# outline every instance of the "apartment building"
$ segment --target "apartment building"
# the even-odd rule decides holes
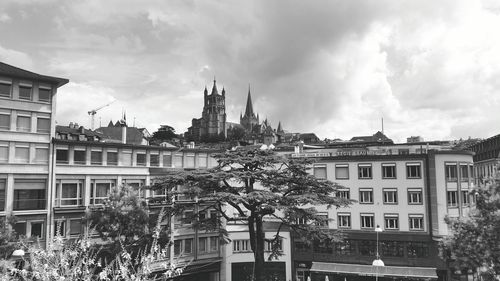
[[[69,82],[67,79],[42,75],[28,71],[0,62],[0,216],[3,220],[6,216],[15,215],[18,220],[14,227],[17,233],[34,238],[39,238],[43,241],[48,238],[47,228],[51,207],[51,192],[53,166],[50,159],[52,149],[51,139],[54,135],[54,120],[56,104],[56,96],[58,88]]]
[[[476,180],[477,185],[483,184],[487,180],[495,177],[498,172],[500,165],[500,134],[486,139],[467,148],[475,153],[474,158],[474,165]]]
[[[53,141],[55,149],[55,171],[54,190],[52,194],[53,210],[50,215],[49,232],[54,233],[59,229],[62,235],[68,239],[80,236],[87,228],[82,220],[87,210],[100,207],[108,196],[108,192],[115,186],[126,185],[138,188],[152,184],[155,178],[175,169],[205,169],[217,164],[210,155],[216,151],[196,148],[179,149],[175,147],[153,146],[127,143],[126,139],[128,127],[122,125],[123,139],[102,142],[99,133],[83,129],[83,127],[73,128],[58,126],[58,133]],[[190,280],[200,280],[219,281],[221,253],[220,237],[218,231],[205,231],[197,229],[192,222],[184,220],[193,217],[194,212],[203,218],[214,216],[215,212],[202,205],[195,205],[194,209],[186,210],[182,216],[173,217],[173,234],[175,238],[173,252],[175,261],[179,266],[186,265],[185,274],[190,275]],[[148,202],[149,211],[156,212],[165,206],[169,206],[172,202],[166,191],[154,191],[143,189],[140,193]],[[175,200],[176,204],[192,203],[192,198],[177,196]]]
[[[311,170],[315,176],[339,183],[344,187],[338,195],[358,201],[348,208],[330,209],[320,206],[316,206],[330,221],[324,229],[339,230],[345,235],[344,242],[328,243],[324,241],[316,241],[310,246],[298,237],[292,237],[293,280],[305,281],[310,275],[313,279],[324,280],[326,275],[332,280],[357,280],[373,278],[378,275],[394,279],[402,278],[446,280],[450,274],[447,270],[447,266],[438,256],[437,242],[449,232],[444,220],[445,215],[456,217],[466,215],[474,201],[470,192],[473,187],[473,168],[472,153],[464,151],[452,151],[445,147],[440,150],[429,150],[418,145],[403,144],[382,146],[353,147],[309,149],[289,154],[290,157],[305,157],[317,159]],[[376,258],[377,250],[385,266],[380,268],[371,265]],[[378,234],[378,244],[376,230],[382,230]]]

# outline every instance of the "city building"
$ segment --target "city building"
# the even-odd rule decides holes
[[[38,74],[0,62],[0,216],[3,220],[7,216],[14,215],[17,219],[14,229],[20,235],[24,235],[29,238],[38,238],[44,241],[48,238],[47,225],[50,221],[52,206],[51,202],[54,167],[50,156],[53,149],[51,141],[55,134],[55,113],[57,92],[58,88],[70,82],[66,79]]]
[[[500,167],[500,134],[491,137],[487,139],[481,141],[468,147],[468,150],[475,152],[474,159],[474,165],[476,180],[476,184],[483,184],[486,180],[490,178],[494,178]]]
[[[400,278],[447,280],[449,274],[448,267],[438,256],[437,242],[449,233],[444,220],[445,216],[457,217],[466,215],[473,203],[473,198],[470,192],[473,188],[472,153],[467,151],[453,151],[445,146],[428,149],[418,144],[355,146],[348,147],[341,143],[338,147],[297,149],[294,153],[280,152],[296,158],[304,157],[317,159],[312,168],[312,172],[316,177],[330,180],[344,186],[337,195],[358,201],[348,208],[330,209],[320,206],[316,206],[330,221],[324,229],[339,230],[345,235],[343,242],[335,243],[316,241],[310,246],[298,237],[292,237],[293,280],[306,281],[308,276],[329,276],[330,280],[360,278],[360,276],[375,276],[379,273],[385,277]],[[386,264],[383,268],[372,266],[378,247],[381,260]],[[375,229],[379,226],[382,230],[378,244]]]

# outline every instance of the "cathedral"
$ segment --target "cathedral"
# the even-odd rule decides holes
[[[214,142],[226,140],[237,140],[252,144],[261,143],[269,144],[273,143],[280,142],[285,133],[280,122],[277,129],[272,128],[267,118],[260,124],[259,115],[254,113],[250,87],[249,87],[244,116],[241,112],[239,123],[228,122],[226,119],[225,98],[225,89],[223,88],[221,94],[218,93],[215,79],[214,84],[210,95],[209,96],[206,86],[204,92],[204,105],[201,118],[197,119],[192,119],[192,125],[188,129],[185,136],[188,141],[203,142]]]
[[[185,134],[188,140],[199,142],[205,142],[225,140],[227,136],[225,99],[225,90],[223,87],[221,94],[218,93],[215,78],[210,96],[206,87],[204,90],[204,104],[202,113],[202,117],[197,119],[195,118],[192,119],[192,126],[188,128],[188,132]]]

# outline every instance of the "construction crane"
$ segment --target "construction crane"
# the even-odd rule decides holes
[[[88,113],[91,117],[91,129],[94,130],[95,114],[101,109],[110,105],[117,100],[114,100],[106,104],[92,110],[88,111]]]

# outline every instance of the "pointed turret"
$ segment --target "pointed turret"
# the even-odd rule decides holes
[[[246,105],[245,116],[250,117],[255,116],[253,110],[252,100],[251,98],[250,85],[249,85],[247,101]]]
[[[109,122],[107,127],[114,127],[114,125],[111,119],[110,122]]]
[[[207,87],[205,84],[204,95],[204,103],[205,107],[207,105],[207,101],[208,93]]]
[[[212,90],[211,95],[215,94],[218,95],[218,89],[217,91],[215,76],[214,78],[214,82]]]
[[[225,96],[225,88],[223,86],[222,92],[222,96]]]
[[[280,120],[277,128],[277,133],[282,133],[283,131]]]

